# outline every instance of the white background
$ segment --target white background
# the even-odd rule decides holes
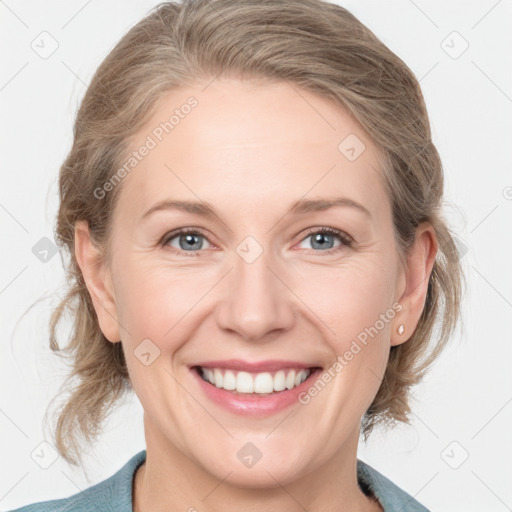
[[[512,4],[508,0],[456,1],[397,0],[385,1],[340,1],[409,65],[420,81],[431,118],[434,139],[445,165],[447,216],[467,252],[462,256],[469,284],[464,303],[464,330],[459,330],[451,344],[423,383],[416,388],[412,426],[374,434],[366,446],[361,444],[359,456],[434,511],[499,512],[512,509],[512,383],[511,360],[512,276],[510,270],[512,203],[512,76],[510,63]],[[105,430],[96,447],[85,456],[87,475],[59,458],[47,469],[41,469],[30,456],[43,440],[51,440],[42,422],[46,407],[64,380],[66,367],[49,349],[47,324],[52,305],[64,288],[64,274],[59,254],[43,264],[31,250],[42,237],[52,238],[57,205],[57,172],[71,146],[73,116],[95,69],[122,35],[157,2],[71,1],[24,2],[9,0],[0,2],[0,38],[2,49],[0,72],[1,165],[0,216],[2,235],[0,294],[2,321],[0,408],[0,510],[7,510],[32,502],[69,496],[112,475],[134,454],[145,448],[142,425],[142,408],[135,395],[120,406],[105,425]],[[30,47],[44,30],[58,42],[58,50],[45,60]],[[41,297],[45,298],[20,318],[31,304]],[[465,43],[469,48],[455,59]]]

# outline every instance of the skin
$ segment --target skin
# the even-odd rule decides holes
[[[330,101],[282,82],[262,85],[236,79],[219,79],[170,92],[161,100],[157,111],[133,139],[133,150],[141,146],[149,133],[193,95],[199,103],[124,179],[114,215],[111,266],[90,239],[86,222],[76,222],[76,257],[92,297],[102,332],[111,343],[122,341],[132,385],[143,406],[147,461],[137,472],[134,484],[134,511],[196,510],[201,511],[320,511],[382,511],[380,504],[366,496],[357,485],[356,465],[360,420],[377,392],[386,367],[390,347],[407,341],[420,320],[438,242],[430,224],[419,225],[415,243],[402,266],[394,239],[390,202],[383,185],[379,151],[358,123]],[[206,360],[238,358],[247,360],[290,359],[329,367],[348,349],[356,336],[397,303],[403,307],[308,405],[295,404],[265,418],[246,417],[228,411],[206,398],[188,366]],[[287,213],[294,200],[346,196],[368,208],[371,217],[348,206],[295,215]],[[142,220],[143,213],[159,201],[169,199],[208,201],[218,214],[210,220],[179,210],[160,211]],[[168,232],[187,227],[199,229],[196,256],[188,256],[186,240],[175,237],[165,246],[158,243]],[[353,238],[352,246],[345,246],[335,235],[319,248],[308,228],[337,228]],[[367,147],[352,163],[337,148],[348,134],[355,134]],[[249,235],[262,247],[263,253],[250,264],[238,255],[236,248]],[[146,367],[133,352],[146,337],[160,350],[160,356]],[[263,454],[259,462],[247,469],[235,455],[249,441]],[[402,336],[396,332],[400,323],[407,328]]]

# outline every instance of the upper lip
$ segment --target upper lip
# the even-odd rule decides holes
[[[218,368],[257,373],[259,372],[272,371],[277,371],[283,369],[300,369],[317,368],[319,365],[288,360],[275,360],[251,361],[247,361],[239,359],[230,359],[228,360],[223,360],[207,361],[198,363],[192,366],[198,366],[206,368]]]

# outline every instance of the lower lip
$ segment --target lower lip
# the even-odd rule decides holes
[[[194,368],[190,368],[192,373],[198,382],[200,387],[208,398],[228,410],[235,413],[243,415],[260,416],[268,416],[278,412],[298,402],[298,395],[306,390],[311,386],[321,373],[321,369],[315,369],[306,380],[299,385],[290,390],[285,390],[266,395],[250,394],[238,394],[215,386],[204,380]]]

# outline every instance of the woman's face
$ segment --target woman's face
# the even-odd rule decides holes
[[[374,398],[386,366],[390,345],[401,342],[395,328],[404,321],[399,304],[406,282],[395,246],[390,201],[386,195],[376,147],[357,123],[328,101],[289,84],[256,85],[236,80],[218,79],[206,86],[175,90],[160,101],[159,109],[131,143],[139,161],[124,178],[115,212],[112,245],[111,281],[107,281],[114,305],[110,315],[106,304],[98,310],[103,331],[111,341],[122,340],[131,381],[145,412],[147,449],[169,454],[179,453],[217,478],[248,486],[283,485],[315,470],[336,457],[355,456],[361,417]]]

